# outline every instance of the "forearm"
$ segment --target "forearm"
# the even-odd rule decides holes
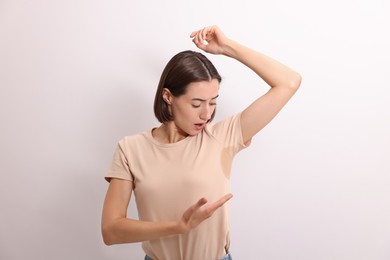
[[[103,241],[108,245],[126,243],[131,243],[144,241],[156,239],[166,236],[172,235],[179,234],[183,232],[179,223],[180,222],[151,222],[135,220],[134,219],[122,218],[107,224],[103,224],[102,227]]]
[[[187,233],[213,214],[217,209],[224,205],[232,196],[230,193],[223,196],[218,200],[212,203],[207,204],[207,198],[201,198],[184,212],[181,218],[176,221],[163,221],[153,222],[130,219],[126,217],[127,209],[134,183],[118,179],[112,179],[109,186],[103,208],[101,229],[104,242],[107,245],[138,242],[152,240],[167,236]]]
[[[296,88],[299,86],[301,78],[299,74],[288,67],[277,61],[265,55],[251,49],[239,43],[229,39],[226,43],[224,50],[225,50],[224,55],[228,56],[237,60],[245,65],[254,71],[258,75],[271,87],[289,87]]]

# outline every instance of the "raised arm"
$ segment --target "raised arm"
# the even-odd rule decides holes
[[[127,209],[133,189],[133,184],[131,181],[116,179],[112,179],[107,192],[103,208],[102,221],[102,235],[105,244],[110,245],[114,244],[138,242],[142,241],[151,240],[170,235],[187,233],[206,219],[212,216],[214,212],[232,197],[232,194],[227,194],[217,201],[212,203],[207,203],[206,199],[202,198],[183,213],[183,217],[179,220],[175,221],[161,222],[153,222],[143,221],[127,218]]]
[[[241,117],[241,123],[243,139],[245,143],[250,142],[251,138],[270,122],[278,113],[299,88],[301,81],[301,76],[296,72],[277,61],[265,55],[251,49],[231,39],[227,38],[217,26],[210,26],[194,32],[190,35],[197,47],[209,53],[216,54],[221,54],[233,58],[247,66],[265,81],[271,88],[268,92],[257,99],[242,112]]]

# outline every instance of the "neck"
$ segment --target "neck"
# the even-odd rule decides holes
[[[153,136],[158,142],[163,143],[175,143],[184,139],[188,136],[188,134],[184,132],[175,125],[173,121],[170,122],[166,123],[165,123],[161,125],[157,128],[152,131]]]

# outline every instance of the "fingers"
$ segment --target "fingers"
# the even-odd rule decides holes
[[[203,50],[207,46],[204,43],[202,36],[202,30],[198,30],[200,31],[196,31],[191,34],[192,40],[197,47]]]
[[[193,213],[197,211],[201,207],[207,203],[207,199],[206,198],[202,198],[198,200],[195,204],[191,206],[185,211],[184,216],[187,219],[189,219]]]
[[[195,45],[200,49],[208,53],[215,54],[226,54],[228,39],[221,31],[218,26],[212,25],[214,26],[205,27],[197,31],[192,32],[190,36]]]
[[[197,47],[203,49],[207,46],[207,42],[213,37],[211,37],[217,27],[215,26],[210,26],[208,27],[204,27],[204,28],[197,31],[192,32],[190,36],[193,40]]]
[[[190,38],[193,38],[198,32],[199,31],[195,31],[191,33]]]
[[[229,200],[234,196],[231,194],[226,194],[218,200],[205,206],[200,209],[203,213],[205,219],[211,217],[214,213],[217,210],[221,207]]]
[[[204,198],[202,198],[195,204],[196,208],[198,208],[202,206],[207,203],[207,199],[203,197]]]
[[[201,198],[196,204],[192,205],[189,209],[189,214],[191,214],[207,203],[207,199],[205,198]]]
[[[188,219],[197,211],[202,212],[206,212],[207,217],[210,217],[217,209],[221,207],[229,200],[234,196],[230,193],[225,195],[218,200],[214,202],[207,205],[206,206],[207,200],[206,198],[202,198],[196,203],[189,208],[188,208],[184,214],[184,218]]]
[[[213,27],[211,26],[209,27],[202,28],[204,29],[201,31],[201,34],[203,41],[206,40],[207,40],[207,36],[211,31]]]
[[[207,209],[211,211],[212,212],[213,212],[224,205],[226,202],[230,200],[233,196],[230,192],[229,194],[227,194],[222,197],[218,200],[214,202],[209,204],[208,206],[209,208]]]
[[[199,225],[200,223],[209,218],[213,215],[216,210],[223,206],[226,202],[232,198],[232,194],[229,193],[225,195],[218,200],[212,203],[206,204],[208,199],[202,198],[185,211],[180,222],[181,229],[183,233],[185,233]]]

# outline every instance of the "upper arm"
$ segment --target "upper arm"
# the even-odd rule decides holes
[[[252,137],[268,124],[278,113],[288,101],[294,94],[298,88],[299,84],[289,87],[272,87],[267,93],[260,97],[256,100],[241,113],[241,127],[243,139],[244,143],[248,143]]]
[[[126,218],[127,214],[127,210],[133,188],[133,182],[131,181],[119,179],[112,178],[109,185],[106,195],[103,208],[102,221],[102,227],[108,226],[114,222],[114,221],[122,218]]]

